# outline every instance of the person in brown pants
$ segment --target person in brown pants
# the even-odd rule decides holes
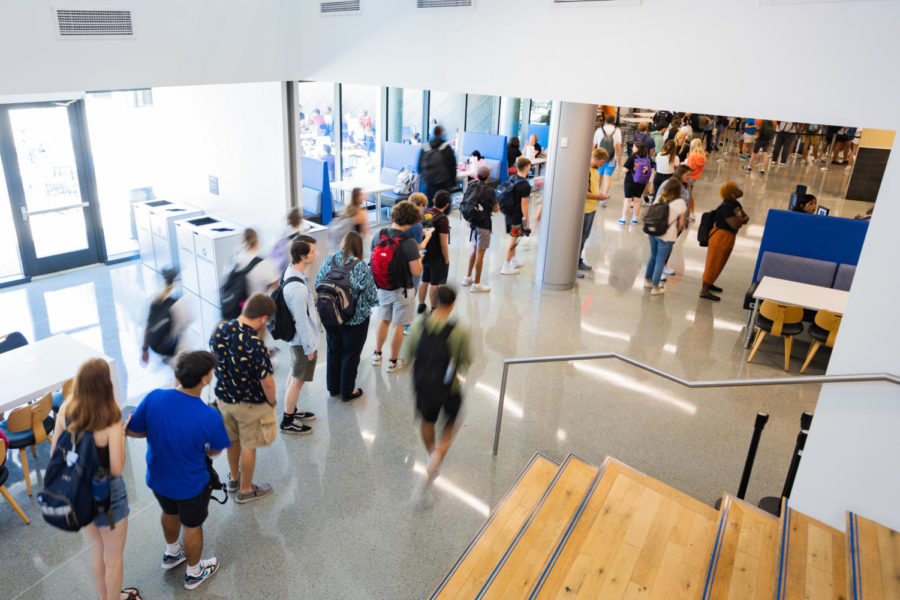
[[[734,246],[737,231],[749,221],[749,217],[744,211],[738,199],[743,196],[743,192],[734,182],[728,181],[719,189],[723,201],[715,210],[715,221],[714,226],[710,232],[707,256],[702,280],[703,284],[699,297],[718,302],[721,298],[712,292],[723,292],[722,288],[716,287],[715,282],[725,266]]]

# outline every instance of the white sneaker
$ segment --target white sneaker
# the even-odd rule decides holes
[[[664,266],[663,269],[663,273],[666,275],[673,275],[676,273],[672,269],[666,266]]]
[[[505,263],[500,272],[501,275],[516,275],[521,274],[519,270],[514,268],[507,263]]]
[[[485,293],[490,292],[491,289],[490,286],[478,283],[479,284],[473,284],[470,289],[470,293]]]
[[[599,206],[602,208],[606,208],[607,206],[607,202],[606,200],[603,200],[599,201]]]
[[[462,280],[461,285],[464,286],[468,286],[472,284],[473,282],[472,278],[467,276]]]
[[[515,257],[513,257],[509,263],[511,267],[515,269],[519,269],[522,267],[522,263]]]
[[[373,352],[372,359],[372,365],[375,366],[380,366],[382,363],[382,354],[378,352]]]

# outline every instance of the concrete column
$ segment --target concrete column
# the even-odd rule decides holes
[[[521,105],[521,98],[503,97],[500,104],[500,127],[499,134],[504,135],[508,137],[519,136],[518,128]]]
[[[548,148],[549,157],[543,194],[543,204],[538,257],[536,264],[536,280],[543,288],[557,290],[571,289],[575,282],[584,212],[585,194],[587,190],[596,105],[553,101]]]
[[[388,141],[397,142],[402,142],[403,115],[402,113],[403,95],[403,88],[388,88]]]

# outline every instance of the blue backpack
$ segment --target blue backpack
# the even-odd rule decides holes
[[[55,450],[51,457],[44,476],[45,486],[37,497],[39,507],[44,520],[51,525],[67,531],[75,531],[92,522],[98,512],[109,512],[109,481],[100,463],[92,432],[78,432],[74,434],[66,429],[57,437]]]

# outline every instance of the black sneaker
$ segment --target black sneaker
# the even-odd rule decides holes
[[[315,420],[315,414],[311,412],[307,411],[299,411],[295,410],[293,414],[294,419],[307,420]]]
[[[280,429],[284,434],[296,434],[303,435],[312,433],[312,428],[309,426],[302,423],[298,419],[294,419],[287,422],[282,422]]]
[[[584,261],[580,260],[578,266],[578,270],[583,270],[588,271],[592,270],[592,266],[588,265]]]
[[[421,303],[423,304],[419,304],[417,310],[417,314],[421,314],[425,313],[427,308],[425,303]]]

